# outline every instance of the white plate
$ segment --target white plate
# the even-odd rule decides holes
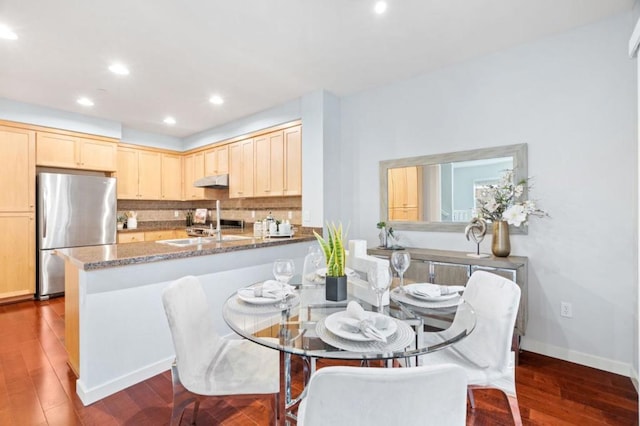
[[[263,305],[274,304],[280,301],[280,299],[274,298],[257,297],[253,296],[253,290],[242,289],[237,292],[238,298],[243,301],[247,303],[258,305]]]
[[[413,289],[423,289],[423,291],[433,286],[436,286],[436,284],[427,284],[418,283],[414,284],[411,284],[404,286],[407,294],[417,299],[436,302],[450,300],[456,298],[460,296],[458,292],[453,293],[441,296],[434,297],[430,297],[426,295],[421,295],[413,293]]]
[[[316,270],[316,273],[319,277],[324,278],[326,277],[327,270],[326,266],[325,268],[321,268]],[[355,271],[350,268],[345,268],[345,274],[348,276],[353,276],[355,273]]]
[[[342,328],[341,318],[348,317],[346,310],[329,315],[324,321],[326,327],[329,331],[337,336],[354,341],[371,341],[375,339],[366,336],[360,333],[356,333],[348,331]],[[387,338],[395,333],[397,329],[397,324],[390,316],[388,319],[388,328],[379,331]],[[382,314],[371,312],[365,312],[366,318],[370,318],[378,316],[382,316]]]

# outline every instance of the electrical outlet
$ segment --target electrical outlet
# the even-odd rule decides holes
[[[288,218],[290,221],[293,217],[293,213],[292,211],[288,211]]]
[[[251,217],[254,218],[255,218],[256,214],[255,210],[252,210],[251,213]]]
[[[179,211],[175,210],[174,213],[174,217],[177,218],[179,217]]]
[[[568,302],[561,302],[560,313],[561,316],[567,318],[572,318],[572,304]]]

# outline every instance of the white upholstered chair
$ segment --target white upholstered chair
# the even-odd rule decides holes
[[[513,331],[520,301],[520,288],[513,281],[485,271],[476,271],[470,278],[462,296],[474,309],[477,318],[476,327],[469,336],[450,347],[422,356],[420,360],[421,365],[455,364],[461,366],[467,374],[469,386],[468,394],[472,408],[474,407],[473,390],[487,388],[497,389],[503,392],[507,399],[515,425],[522,425],[515,387],[515,375],[514,354],[511,350]],[[424,333],[426,343],[435,336],[431,333]],[[436,339],[433,343],[439,343]]]
[[[393,425],[412,426],[445,425],[449,426],[466,425],[466,400],[467,380],[464,372],[460,367],[453,365],[441,365],[436,367],[391,368],[327,367],[318,370],[311,378],[298,411],[298,426],[365,426],[386,426]]]
[[[215,331],[213,317],[208,306],[206,296],[198,279],[192,276],[187,276],[172,283],[163,292],[162,299],[171,332],[176,355],[176,359],[172,367],[173,395],[173,407],[170,425],[179,425],[184,411],[191,403],[195,402],[192,424],[195,423],[201,397],[239,396],[256,397],[271,396],[274,415],[274,420],[278,418],[277,408],[279,385],[279,359],[277,351],[263,347],[248,341],[221,338]]]

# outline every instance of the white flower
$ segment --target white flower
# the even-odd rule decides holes
[[[527,213],[523,205],[516,204],[507,208],[503,214],[503,219],[507,220],[508,224],[513,225],[517,227],[521,224],[527,220]]]
[[[514,194],[515,198],[519,198],[523,193],[524,189],[524,185],[522,184],[520,184],[516,186],[514,190]]]

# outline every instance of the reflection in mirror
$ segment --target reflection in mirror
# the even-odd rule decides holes
[[[479,195],[486,186],[498,183],[506,170],[513,169],[516,181],[527,176],[526,144],[501,147],[384,161],[380,162],[381,190],[381,220],[392,222],[394,229],[404,229],[450,231],[460,231],[474,216]]]

